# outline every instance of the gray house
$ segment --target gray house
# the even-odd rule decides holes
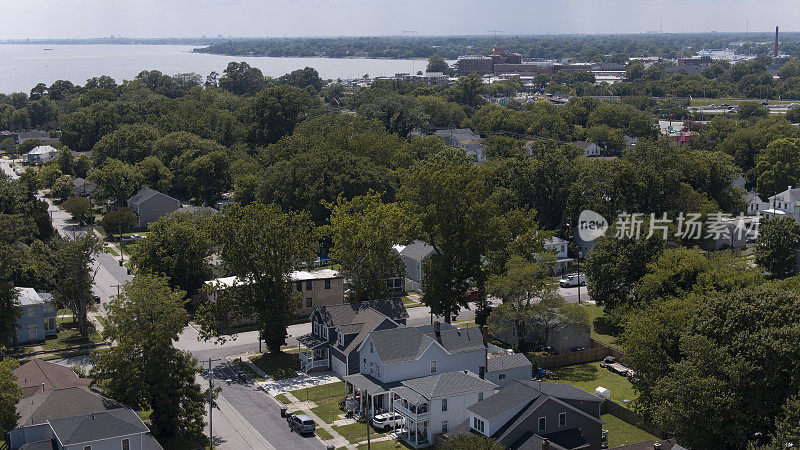
[[[17,320],[17,328],[16,343],[25,343],[45,340],[47,336],[52,336],[56,335],[56,326],[55,321],[57,313],[52,304],[52,295],[44,293],[38,293],[32,288],[16,288],[18,292],[18,303],[21,310],[21,314]]]
[[[420,240],[414,240],[411,244],[405,245],[396,245],[393,247],[401,259],[405,267],[406,291],[415,290],[421,290],[421,286],[423,277],[423,269],[422,265],[425,259],[436,253],[434,247]]]
[[[97,392],[85,387],[73,387],[43,392],[24,399],[17,405],[18,427],[8,433],[10,449],[37,450],[41,449],[78,450],[124,449],[135,450],[161,450],[162,448],[149,433],[148,429],[135,412],[101,396]]]
[[[602,399],[570,385],[531,381],[515,380],[495,394],[467,408],[470,414],[467,420],[451,431],[444,433],[445,439],[464,434],[478,434],[490,437],[507,448],[538,450],[547,449],[588,449],[593,450],[601,448],[602,430],[601,409]]]
[[[515,379],[528,380],[532,378],[532,363],[523,353],[510,353],[503,351],[501,352],[494,352],[487,355],[485,379],[494,383],[501,388],[505,387],[508,383]]]
[[[359,372],[358,348],[370,332],[405,325],[408,314],[400,299],[387,299],[378,301],[322,306],[315,309],[311,316],[312,332],[298,338],[300,346],[299,356],[302,371],[333,370],[342,377]]]
[[[82,178],[77,178],[73,180],[74,187],[73,191],[76,196],[86,197],[90,196],[95,193],[96,188],[96,184],[90,181],[88,181]]]
[[[567,353],[573,351],[577,348],[591,348],[591,340],[589,327],[584,325],[568,323],[560,319],[553,319],[546,330],[544,326],[535,327],[529,330],[526,336],[526,341],[530,344],[538,344],[543,346],[550,347],[558,354]],[[516,330],[512,327],[501,333],[496,334],[494,337],[513,346],[519,345]]]
[[[146,187],[141,189],[138,193],[127,200],[127,205],[137,216],[137,222],[135,226],[138,228],[142,228],[155,221],[165,215],[181,208],[181,201],[155,190]]]

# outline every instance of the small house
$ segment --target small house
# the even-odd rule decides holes
[[[163,216],[181,208],[181,202],[172,197],[150,188],[144,187],[138,193],[127,200],[127,205],[137,216],[136,228],[144,228],[149,224],[156,221]]]
[[[49,145],[42,145],[34,148],[26,154],[24,155],[25,159],[28,164],[43,164],[55,160],[58,154],[58,149],[55,148]]]
[[[414,240],[411,244],[405,245],[396,245],[393,247],[400,257],[405,267],[406,291],[414,290],[421,291],[422,287],[423,273],[423,262],[428,258],[435,253],[434,247],[420,240]]]
[[[56,311],[52,304],[52,295],[44,293],[38,293],[32,288],[16,288],[18,293],[18,303],[21,313],[17,320],[17,333],[15,341],[19,344],[30,342],[44,341],[47,336],[56,336]]]

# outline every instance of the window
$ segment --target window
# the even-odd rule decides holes
[[[563,412],[559,414],[559,427],[565,427],[566,425],[566,414],[567,413]]]
[[[442,402],[442,407],[441,411],[444,412],[448,411],[447,410],[447,399],[443,399]]]
[[[448,429],[448,424],[446,420],[445,420],[443,421],[442,422],[442,433],[446,433]]]
[[[308,291],[312,290],[313,285],[313,281],[309,280],[307,281],[306,282],[306,291]]]
[[[122,439],[122,450],[130,450],[130,440],[126,438],[127,439]]]
[[[92,446],[91,445],[87,445],[83,447],[83,450],[92,450]]]
[[[373,372],[373,369],[374,363],[372,362],[370,362],[370,373],[372,376]]]
[[[472,428],[479,432],[483,434],[485,434],[484,426],[484,422],[476,417],[473,417],[473,426]]]
[[[503,373],[501,373],[500,375],[499,373],[498,379],[501,380],[505,379],[506,377],[507,376]]]
[[[430,362],[430,373],[432,373],[432,374],[437,372],[437,361],[434,360]]]
[[[363,358],[363,368],[366,369],[366,358]]]
[[[306,307],[311,307],[313,303],[312,298],[307,298],[306,301]]]
[[[484,397],[484,393],[483,392],[479,392],[481,393],[478,393],[478,401],[482,401]]]
[[[546,417],[540,417],[538,420],[538,431],[540,431],[541,432],[546,430]]]
[[[344,345],[343,340],[343,335],[344,334],[340,333],[338,335],[338,342],[340,346],[342,346]]]
[[[298,281],[294,284],[296,285],[296,289],[298,292],[302,292],[302,281]]]
[[[381,367],[380,365],[376,365],[376,374],[379,379],[381,376]]]
[[[33,318],[35,314],[34,308],[30,307],[28,308],[27,309],[27,315],[29,318]]]
[[[324,288],[327,289],[331,289],[331,281],[332,280],[326,279],[324,284]]]
[[[370,352],[373,353],[374,353],[374,346],[372,341],[370,341]]]

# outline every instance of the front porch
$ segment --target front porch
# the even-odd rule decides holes
[[[392,397],[390,389],[400,385],[400,382],[388,383],[383,383],[371,376],[358,373],[344,377],[346,394],[345,409],[347,413],[354,416],[358,415],[371,418],[376,415],[392,411]]]
[[[403,417],[404,424],[399,437],[414,448],[421,448],[430,446],[432,442],[429,433],[429,423],[430,419],[429,404],[429,400],[415,391],[405,386],[402,386],[392,389],[393,399],[393,409]]]
[[[298,352],[300,364],[300,371],[307,373],[315,371],[325,371],[330,370],[330,361],[329,346],[328,342],[312,334],[308,334],[298,338]]]

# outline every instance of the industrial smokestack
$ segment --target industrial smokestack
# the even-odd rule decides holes
[[[773,58],[777,58],[779,54],[778,52],[779,44],[779,28],[780,27],[776,26],[775,36],[774,49]]]

